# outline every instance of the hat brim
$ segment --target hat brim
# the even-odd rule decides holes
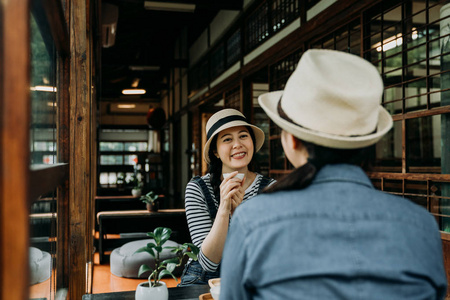
[[[209,165],[210,161],[208,154],[210,146],[211,143],[215,135],[216,135],[223,130],[233,127],[242,126],[246,126],[251,127],[254,133],[255,137],[255,149],[254,153],[255,153],[260,150],[264,143],[265,137],[264,132],[258,127],[243,121],[233,121],[225,124],[217,129],[211,136],[206,143],[204,148],[203,155],[204,160],[205,160]]]
[[[258,100],[260,105],[264,110],[271,120],[284,130],[290,133],[299,139],[319,145],[331,148],[344,149],[354,149],[367,147],[379,141],[392,127],[393,123],[392,118],[387,110],[380,105],[378,119],[377,130],[372,134],[361,136],[345,136],[329,134],[305,128],[290,122],[282,118],[278,113],[277,106],[279,101],[283,94],[283,91],[274,91],[259,96]]]

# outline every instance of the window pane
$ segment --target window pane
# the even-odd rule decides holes
[[[408,172],[421,173],[441,173],[441,156],[443,148],[441,148],[441,139],[446,137],[441,137],[441,115],[436,115],[434,116],[411,119],[406,121],[406,158],[407,160]],[[449,152],[448,149],[444,152]]]
[[[100,164],[103,165],[122,165],[123,163],[123,156],[121,155],[100,155]]]
[[[394,126],[376,145],[376,160],[374,168],[379,171],[397,172],[401,172],[402,162],[402,129],[401,122],[394,122]]]
[[[100,142],[100,151],[122,151],[124,150],[124,146],[122,142]]]
[[[30,133],[31,157],[31,164],[41,164],[45,163],[50,164],[56,163],[56,136],[55,132],[56,128],[56,78],[55,74],[56,70],[56,53],[54,45],[49,32],[42,32],[33,14],[31,20],[31,71],[30,86],[31,108],[31,128]],[[48,148],[44,150],[36,150],[35,146]],[[50,147],[45,146],[41,143],[49,143],[54,145]]]
[[[129,152],[140,151],[147,151],[147,143],[145,142],[132,142],[130,143],[125,143],[125,151],[131,151]]]

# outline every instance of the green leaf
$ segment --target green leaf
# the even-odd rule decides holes
[[[191,252],[186,252],[185,254],[191,258],[196,261],[197,259],[197,255]]]
[[[175,280],[177,280],[175,276],[172,274],[173,273],[167,270],[162,270],[158,277],[158,280],[160,280],[164,277],[162,276],[168,275],[172,276]]]
[[[172,272],[173,272],[177,265],[177,263],[168,263],[166,269],[167,267],[167,271]]]
[[[169,228],[163,228],[161,235],[161,245],[162,245],[168,240],[169,240],[172,233],[172,230]]]
[[[176,257],[168,259],[167,259],[162,262],[162,265],[167,265],[172,263],[177,264],[179,263],[179,259]]]
[[[144,246],[146,247],[142,247],[136,250],[133,254],[144,252],[146,252],[153,256],[154,258],[155,256],[155,254],[152,248],[154,247],[148,247]]]
[[[157,245],[160,245],[161,243],[161,238],[163,231],[164,228],[162,227],[157,227],[153,232],[155,241]]]
[[[141,265],[139,269],[138,274],[139,278],[143,273],[150,271],[151,272],[154,270],[152,269],[148,266],[144,264],[142,265]]]
[[[157,245],[152,242],[148,242],[150,243],[147,243],[147,247],[150,248],[155,248]]]

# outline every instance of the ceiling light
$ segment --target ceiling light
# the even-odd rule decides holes
[[[195,10],[196,4],[176,3],[163,2],[151,1],[145,1],[144,4],[144,8],[151,10],[171,11],[176,12],[194,12]]]
[[[122,89],[122,94],[127,95],[139,95],[147,93],[145,89],[124,89],[123,91]]]
[[[133,71],[159,71],[160,69],[160,67],[158,66],[129,66],[129,69]]]
[[[51,92],[56,92],[57,90],[57,88],[52,86],[37,86],[33,87],[30,87],[31,92],[32,91],[36,91]]]
[[[121,109],[132,109],[136,107],[136,105],[134,104],[118,104],[117,107]]]

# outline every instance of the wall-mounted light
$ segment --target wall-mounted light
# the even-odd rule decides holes
[[[132,71],[158,71],[160,70],[160,66],[153,66],[135,65],[130,65],[129,68]]]
[[[118,103],[117,108],[124,109],[132,109],[136,108],[136,105],[134,104],[119,104]]]
[[[141,95],[146,93],[146,90],[144,89],[124,89],[123,91],[122,89],[122,94],[127,95]]]
[[[194,12],[195,10],[196,4],[176,3],[165,2],[149,1],[145,1],[144,4],[144,8],[150,10],[170,11],[177,12]]]

